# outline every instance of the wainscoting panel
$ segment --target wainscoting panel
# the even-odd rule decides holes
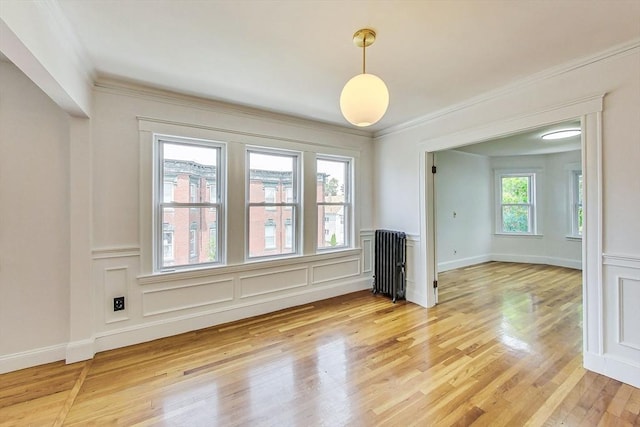
[[[640,351],[640,311],[638,305],[640,301],[640,280],[622,277],[618,277],[618,295],[619,317],[619,341],[621,345]]]
[[[639,308],[640,298],[640,258],[605,255],[603,269],[603,289],[604,311],[603,316],[604,342],[605,374],[621,380],[640,388],[640,312]],[[616,367],[616,371],[606,371],[612,367]]]
[[[373,231],[369,231],[365,232],[362,232],[361,235],[362,259],[363,273],[372,273],[373,269],[373,258],[374,254],[373,237],[374,236]]]
[[[308,282],[308,269],[306,266],[297,268],[285,269],[249,275],[240,276],[240,297],[244,298],[273,293],[295,288],[307,286]]]
[[[311,266],[311,270],[312,284],[315,285],[346,278],[357,276],[360,274],[360,258],[352,258],[349,259],[314,265]]]
[[[234,292],[234,283],[233,279],[225,279],[227,280],[210,281],[162,289],[144,290],[142,294],[142,298],[143,316],[149,316],[183,310],[216,304],[233,300]]]

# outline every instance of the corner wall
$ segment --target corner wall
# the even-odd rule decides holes
[[[69,117],[56,104],[11,63],[0,61],[0,372],[17,369],[64,358],[69,328],[69,268],[70,264],[69,243]]]

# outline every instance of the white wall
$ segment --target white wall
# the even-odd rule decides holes
[[[492,170],[519,169],[535,169],[539,171],[536,178],[537,204],[537,236],[512,236],[493,233],[491,239],[491,259],[498,261],[538,263],[563,266],[573,268],[581,268],[581,240],[567,239],[570,232],[568,221],[570,196],[569,189],[569,172],[566,166],[581,162],[580,150],[565,153],[538,155],[491,157],[491,166]],[[491,205],[492,218],[495,218],[495,205]],[[495,230],[495,220],[492,225],[492,230]],[[492,201],[496,199],[492,190]]]
[[[370,288],[372,256],[372,162],[373,148],[370,137],[366,133],[253,111],[194,98],[111,82],[99,83],[94,93],[92,124],[93,238],[92,285],[95,290],[94,309],[94,343],[85,343],[98,351],[200,328],[357,290]],[[245,221],[244,180],[245,147],[255,145],[303,151],[305,166],[312,166],[315,153],[348,155],[355,158],[355,248],[347,251],[318,255],[310,238],[303,243],[303,257],[244,264]],[[152,208],[152,136],[154,132],[173,135],[217,140],[227,143],[228,176],[227,227],[228,231],[227,266],[192,272],[154,273],[152,266]],[[305,237],[315,236],[315,199],[306,197],[305,229],[311,230]],[[125,311],[114,312],[112,298],[123,295],[127,302]],[[303,183],[307,191],[315,190],[315,175],[311,174]]]
[[[43,363],[52,354],[59,359],[63,359],[65,346],[68,339],[69,317],[69,139],[68,116],[11,63],[0,61],[0,366],[9,369],[20,367],[23,352],[31,352],[31,363]]]
[[[488,157],[450,150],[436,153],[437,172],[436,177],[436,192],[437,248],[438,270],[443,271],[489,261],[491,250],[492,208],[492,173]]]
[[[429,241],[422,233],[425,211],[419,200],[425,200],[424,173],[424,152],[441,150],[473,142],[464,140],[465,135],[477,134],[490,138],[521,130],[514,127],[518,123],[532,127],[573,118],[562,116],[596,94],[605,94],[602,113],[594,109],[577,113],[587,115],[587,141],[601,141],[601,147],[591,147],[585,155],[589,169],[595,172],[591,196],[585,201],[589,209],[596,214],[590,226],[598,240],[588,242],[586,252],[593,265],[585,265],[587,271],[585,291],[585,367],[640,386],[640,336],[631,334],[621,337],[617,331],[630,331],[636,329],[637,321],[633,310],[623,308],[640,306],[640,223],[637,219],[640,205],[640,101],[640,44],[631,45],[539,74],[468,102],[376,137],[376,186],[378,193],[388,195],[384,200],[376,199],[377,226],[403,229],[419,236],[424,252],[421,256],[426,261]],[[417,271],[417,284],[428,290],[428,271]],[[605,302],[614,301],[605,307]]]

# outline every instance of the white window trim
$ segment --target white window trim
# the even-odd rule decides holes
[[[349,249],[353,247],[353,243],[354,223],[353,219],[354,179],[354,159],[350,157],[337,156],[321,154],[316,155],[316,168],[315,175],[317,181],[317,164],[318,160],[332,161],[337,162],[345,162],[347,168],[344,187],[346,202],[317,202],[317,194],[316,197],[316,216],[320,206],[343,206],[344,210],[343,220],[344,222],[344,245],[339,245],[332,247],[320,247],[320,242],[316,242],[316,252],[322,252]],[[323,214],[322,222],[323,228],[327,218]]]
[[[568,239],[582,239],[582,235],[579,231],[578,220],[578,205],[582,206],[584,211],[584,201],[581,205],[579,202],[579,185],[578,176],[582,176],[582,171],[580,167],[575,167],[570,169],[568,182],[569,194],[569,204],[568,208],[569,218],[569,233],[567,236]]]
[[[302,240],[300,222],[302,215],[302,206],[303,206],[301,194],[302,182],[302,164],[303,162],[302,153],[298,151],[256,146],[246,146],[245,151],[245,243],[245,262],[301,256],[300,250],[302,247]],[[292,194],[293,200],[290,202],[278,202],[274,203],[258,202],[250,202],[250,187],[251,183],[250,174],[251,169],[250,158],[251,153],[270,155],[291,157],[294,159],[292,183]],[[281,254],[254,256],[250,256],[250,211],[251,207],[258,207],[262,205],[266,209],[272,207],[292,210],[292,248],[284,248],[292,251]]]
[[[495,234],[509,236],[539,236],[538,219],[538,194],[539,182],[541,178],[541,169],[522,168],[520,169],[498,169],[494,170],[494,185],[495,201],[494,205],[495,215]],[[524,206],[530,206],[529,210],[530,214],[529,219],[529,232],[511,232],[503,230],[502,201],[502,177],[507,177],[510,176],[523,176],[530,177],[530,204],[522,204]]]
[[[180,270],[194,270],[208,267],[224,265],[226,261],[224,249],[225,245],[219,243],[224,242],[225,233],[220,231],[225,229],[225,206],[223,202],[225,198],[226,160],[226,144],[222,142],[197,138],[181,137],[158,134],[153,134],[153,190],[152,202],[153,206],[153,232],[151,237],[152,241],[153,253],[152,263],[154,272],[159,273]],[[175,202],[164,203],[164,188],[162,143],[180,144],[219,149],[217,163],[217,190],[219,197],[218,201],[214,203],[206,202],[194,202],[182,203]],[[185,207],[208,207],[212,209],[217,209],[216,217],[217,221],[217,261],[171,266],[163,266],[162,217],[162,211],[164,207],[168,208]],[[189,182],[189,200],[191,200],[191,191],[192,183]],[[189,237],[189,257],[191,257],[191,239]],[[196,244],[199,245],[199,239],[196,232]],[[189,236],[191,237],[191,226],[189,223]],[[198,247],[196,252],[200,253]]]

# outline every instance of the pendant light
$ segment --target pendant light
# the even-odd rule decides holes
[[[379,121],[384,115],[388,107],[389,101],[389,93],[384,81],[375,75],[366,73],[366,47],[374,43],[377,34],[372,29],[361,29],[356,32],[353,37],[353,41],[355,45],[363,48],[363,65],[362,74],[359,74],[350,79],[345,85],[340,96],[340,105],[341,111],[346,120],[352,124],[357,126],[364,127],[369,126]]]

